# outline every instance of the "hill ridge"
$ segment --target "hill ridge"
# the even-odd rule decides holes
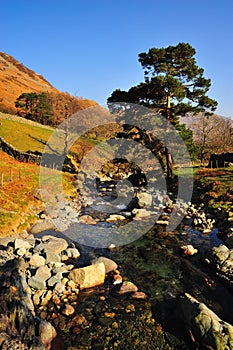
[[[0,52],[0,112],[12,114],[17,114],[23,117],[31,118],[36,121],[40,121],[37,114],[33,115],[27,115],[15,107],[15,102],[18,97],[24,93],[35,93],[37,94],[46,93],[48,102],[52,112],[50,117],[44,117],[43,122],[45,124],[58,125],[63,121],[68,111],[70,116],[80,110],[96,105],[97,103],[94,101],[80,97],[72,96],[67,92],[63,92],[57,89],[41,75],[26,67],[12,56],[4,52]],[[23,112],[24,108],[22,108]]]
[[[24,92],[40,92],[44,91],[53,92],[59,92],[56,88],[51,85],[43,76],[36,73],[32,70],[28,68],[21,63],[12,56],[4,52],[0,52],[0,110],[4,112],[12,113],[16,113],[17,111],[14,104],[17,97]]]

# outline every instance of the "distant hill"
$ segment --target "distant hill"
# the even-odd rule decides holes
[[[17,110],[15,104],[16,99],[23,93],[35,92],[37,93],[46,92],[48,95],[48,99],[52,108],[53,114],[54,125],[59,124],[64,118],[67,111],[70,115],[78,111],[97,104],[95,101],[72,96],[68,93],[59,91],[48,82],[43,76],[36,73],[19,62],[13,57],[0,51],[0,111],[7,113],[16,114]]]
[[[0,107],[1,111],[14,113],[17,111],[14,105],[16,99],[21,93],[26,92],[41,92],[43,91],[58,92],[43,76],[39,75],[19,62],[14,58],[6,53],[0,52]]]

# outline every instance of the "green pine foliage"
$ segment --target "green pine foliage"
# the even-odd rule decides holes
[[[44,92],[40,93],[32,92],[28,92],[30,93],[23,93],[16,99],[15,106],[18,110],[18,115],[27,119],[28,119],[47,125],[52,125],[52,109],[49,103],[47,93]]]

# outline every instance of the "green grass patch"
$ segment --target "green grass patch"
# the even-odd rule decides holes
[[[40,187],[39,181],[40,171],[40,167],[36,165],[27,163],[22,163],[9,156],[0,150],[0,236],[10,235],[23,229],[28,229],[38,218],[37,214],[44,208],[43,204],[38,195],[37,191]],[[63,173],[62,176],[62,189],[64,196],[75,196],[76,192],[75,188],[73,186],[73,174]],[[1,182],[2,178],[1,174],[4,174],[3,185]]]
[[[51,128],[47,128],[34,125],[32,125],[25,120],[19,118],[14,120],[3,118],[1,114],[0,119],[1,124],[0,127],[0,136],[2,137],[9,143],[17,149],[23,152],[32,151],[36,151],[43,152],[45,144],[52,133]]]
[[[209,207],[215,209],[220,208],[224,210],[229,212],[233,212],[233,166],[228,168],[216,168],[218,169],[200,168],[199,170],[195,175],[195,179],[202,191],[201,198],[208,198],[208,203]]]

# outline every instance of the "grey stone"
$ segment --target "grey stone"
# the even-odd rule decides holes
[[[146,192],[139,192],[138,194],[137,192],[138,204],[140,208],[151,207],[152,205],[153,198],[152,195]]]
[[[34,276],[30,278],[29,277],[28,284],[29,286],[35,289],[40,290],[46,289],[46,285],[45,280],[40,277]]]
[[[52,271],[54,275],[59,274],[67,273],[68,272],[67,265],[62,265],[64,266],[57,266],[53,267]]]
[[[64,239],[63,238],[59,238],[51,236],[47,236],[47,240],[44,236],[42,239],[42,240],[44,244],[44,251],[46,252],[50,251],[54,253],[55,254],[60,254],[63,250],[67,249],[68,245],[67,241]]]
[[[135,216],[135,218],[142,218],[149,217],[151,214],[151,212],[145,209],[139,209],[135,208],[135,210],[134,208],[132,212]]]
[[[71,258],[76,259],[80,257],[80,251],[79,253],[78,249],[74,248],[68,248],[65,250],[65,254],[69,257],[67,258]]]
[[[43,243],[41,242],[37,244],[36,244],[33,250],[34,253],[40,253],[44,252],[44,247],[45,247]]]
[[[6,246],[10,243],[13,243],[15,241],[15,237],[13,236],[11,237],[1,237],[0,240],[0,246],[1,246],[8,247]]]
[[[63,277],[61,273],[59,273],[55,275],[50,278],[47,282],[47,283],[49,287],[53,287],[58,283],[60,283]]]
[[[22,247],[23,248],[18,248],[16,252],[17,255],[20,256],[24,256],[26,254],[27,250],[26,249]]]
[[[46,264],[53,263],[59,263],[61,262],[61,258],[59,254],[55,253],[52,251],[46,251],[45,256],[46,254]]]

